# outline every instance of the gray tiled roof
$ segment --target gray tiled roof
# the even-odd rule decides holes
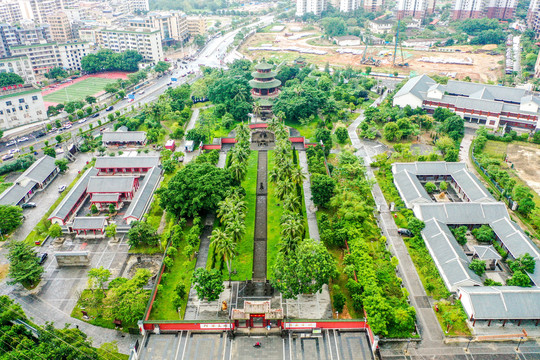
[[[91,217],[75,217],[72,227],[75,230],[81,230],[88,229],[92,230],[97,229],[104,229],[106,222],[106,217],[93,217],[89,216]]]
[[[91,176],[97,175],[98,170],[94,168],[90,168],[83,174],[79,180],[60,203],[49,217],[49,219],[56,218],[65,219],[68,215],[71,210],[86,190],[89,181]]]
[[[146,132],[142,131],[131,131],[123,132],[121,131],[111,132],[103,131],[102,141],[105,143],[114,142],[112,143],[119,142],[144,142],[146,138]]]
[[[472,247],[474,251],[478,256],[480,260],[498,260],[502,258],[495,249],[492,245],[487,246],[483,245],[476,245]]]
[[[396,93],[394,97],[397,97],[411,93],[419,98],[424,98],[427,91],[432,85],[436,84],[436,82],[424,74],[419,76],[418,76],[411,79]]]
[[[144,214],[145,210],[150,202],[152,198],[154,192],[159,183],[161,176],[161,167],[153,167],[145,176],[143,182],[137,193],[131,203],[124,216],[125,220],[129,217],[133,217],[140,220]]]
[[[540,287],[526,288],[511,286],[495,286],[493,287],[459,287],[459,293],[463,295],[461,299],[465,308],[470,311],[469,316],[473,316],[477,320],[505,320],[528,319],[540,319]]]
[[[458,225],[474,225],[488,224],[508,216],[505,204],[501,202],[485,203],[460,202],[458,203],[444,203],[414,204],[413,211],[418,218],[426,221],[433,218],[447,224]]]
[[[55,159],[47,155],[45,155],[34,163],[22,174],[20,178],[26,177],[37,182],[37,183],[41,183],[45,181],[48,176],[56,169]]]
[[[455,239],[447,225],[434,219],[425,222],[426,225],[422,233],[426,246],[435,262],[444,281],[447,287],[451,291],[456,291],[458,286],[465,286],[482,285],[481,278],[468,268],[469,260]]]
[[[134,182],[137,177],[131,176],[92,176],[88,184],[87,189],[87,193],[120,193],[132,191]]]
[[[118,157],[98,157],[96,160],[95,167],[99,169],[104,168],[150,168],[159,165],[159,156],[134,156],[132,157],[120,156]]]
[[[21,201],[37,183],[37,182],[27,179],[19,184],[15,184],[10,187],[1,194],[0,199],[0,205],[18,205]]]
[[[93,202],[114,202],[118,201],[121,195],[120,193],[94,193],[91,198],[92,203]]]

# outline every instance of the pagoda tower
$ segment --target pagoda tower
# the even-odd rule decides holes
[[[269,115],[271,116],[273,101],[279,94],[279,88],[282,82],[274,77],[278,74],[273,70],[273,66],[269,64],[263,59],[262,62],[255,66],[255,71],[251,74],[253,78],[249,83],[252,88],[251,93],[255,100],[255,101],[259,103],[261,109],[260,113],[263,118]]]

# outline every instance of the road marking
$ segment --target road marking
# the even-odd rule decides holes
[[[326,337],[331,359],[331,360],[335,359],[333,357],[331,346],[329,332],[329,330],[325,331],[327,332],[327,336]]]
[[[336,331],[337,330],[333,329],[334,337],[334,341],[336,346],[337,356],[337,360],[340,360],[339,349],[339,347],[337,341]]]
[[[175,355],[175,360],[177,359],[180,348],[181,343],[182,341],[182,337],[183,331],[180,331],[179,338],[179,340],[177,348]]]
[[[183,360],[184,359],[186,350],[190,335],[190,331],[187,331],[186,335],[186,339],[183,350],[181,360]]]

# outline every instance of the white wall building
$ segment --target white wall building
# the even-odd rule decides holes
[[[29,84],[21,87],[13,88],[7,87],[6,90],[0,89],[0,129],[4,130],[39,121],[46,120],[47,116],[46,111],[40,89],[35,88]]]
[[[20,5],[18,1],[12,1],[7,0],[5,1],[0,1],[0,21],[4,22],[13,23],[20,21],[23,18]]]
[[[326,8],[327,4],[327,0],[297,0],[297,5],[296,16],[302,16],[308,13],[311,13],[315,15],[320,15]]]
[[[340,5],[339,10],[342,12],[350,12],[354,11],[360,7],[360,1],[358,0],[340,0]]]
[[[36,83],[36,79],[33,71],[31,63],[27,56],[18,56],[16,57],[12,57],[0,59],[0,73],[6,72],[9,73],[15,73],[22,77],[25,84],[32,84]]]
[[[401,19],[405,17],[412,17],[416,19],[424,19],[427,14],[433,13],[435,6],[435,0],[397,0],[397,18]]]
[[[103,29],[97,32],[96,36],[98,45],[103,48],[107,48],[117,52],[122,52],[128,50],[134,50],[139,52],[143,57],[147,61],[155,64],[159,61],[163,61],[164,57],[161,34],[160,30],[156,29],[142,28],[133,28],[129,29]]]
[[[140,17],[129,19],[128,22],[129,26],[133,28],[143,28],[160,29],[162,40],[163,42],[178,41],[184,41],[189,37],[188,26],[188,19],[185,13],[178,11],[172,11],[161,13],[153,12],[144,17]]]

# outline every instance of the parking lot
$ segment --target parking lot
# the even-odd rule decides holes
[[[225,333],[209,334],[202,334],[183,331],[175,334],[150,334],[141,346],[139,360],[218,360],[228,359],[243,360],[254,359],[277,360],[309,360],[313,359],[322,360],[369,360],[373,359],[366,333],[362,332],[344,332],[329,330],[324,330],[320,335],[309,337],[304,337],[297,333],[292,334],[283,338],[279,336],[237,336],[232,340],[228,338]],[[262,345],[258,348],[252,346],[258,342]]]

